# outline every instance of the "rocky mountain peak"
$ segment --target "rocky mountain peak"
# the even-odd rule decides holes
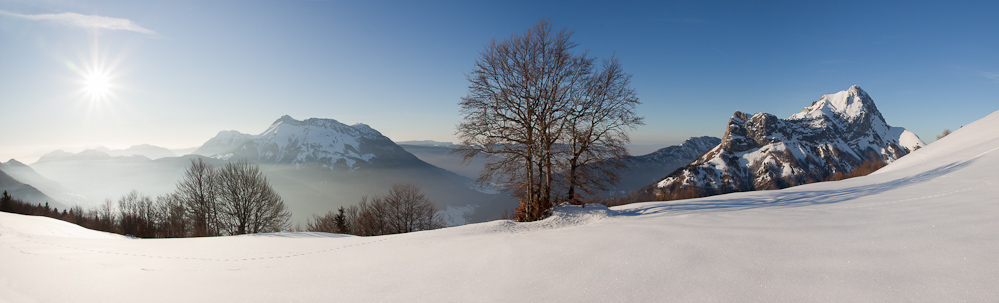
[[[855,84],[846,90],[831,94],[824,95],[817,101],[813,102],[811,106],[803,108],[802,112],[793,115],[788,119],[817,119],[825,117],[832,118],[838,118],[848,122],[852,122],[866,118],[873,118],[884,121],[873,100],[868,93]]]
[[[867,162],[889,163],[924,145],[914,134],[902,128],[888,126],[870,96],[858,86],[852,86],[847,90],[823,96],[801,112],[783,120],[766,113],[747,114],[737,110],[730,119],[720,144],[683,168],[679,169],[655,185],[665,194],[695,191],[705,195],[739,191],[781,188],[825,179],[836,173],[846,173]]]

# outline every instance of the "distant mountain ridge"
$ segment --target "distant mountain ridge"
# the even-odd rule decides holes
[[[880,161],[889,163],[925,145],[915,134],[900,127],[892,127],[887,124],[870,96],[858,86],[852,86],[848,90],[824,96],[788,119],[780,119],[768,113],[757,113],[751,116],[738,111],[734,113],[719,144],[691,163],[643,190],[653,192],[659,199],[669,199],[677,195],[695,192],[700,196],[742,191],[776,189],[823,180],[836,173],[848,173],[866,161]]]
[[[686,165],[721,142],[721,138],[707,136],[689,138],[680,144],[666,147],[645,155],[633,156],[623,159],[624,168],[619,172],[620,182],[611,188],[607,195],[612,196],[624,195],[648,185],[661,179],[675,170]]]
[[[115,156],[127,156],[140,155],[151,159],[155,159],[179,156],[171,150],[166,148],[148,144],[132,145],[124,150],[111,150],[108,154]]]
[[[13,159],[5,163],[0,163],[0,192],[6,192],[13,197],[29,203],[36,204],[45,205],[46,203],[50,206],[66,210],[66,205],[47,195],[35,187],[20,180],[14,176],[14,172],[27,166]]]
[[[57,182],[43,176],[36,171],[31,167],[14,159],[10,159],[7,163],[0,163],[0,170],[7,174],[18,181],[29,185],[44,195],[46,197],[40,197],[32,201],[36,203],[43,202],[41,199],[47,199],[51,202],[56,202],[65,206],[70,206],[85,202],[85,198],[78,194],[74,193]]]
[[[192,152],[194,154],[210,157],[220,155],[224,155],[233,151],[251,139],[253,135],[241,133],[234,130],[225,130],[219,132],[216,136],[208,140],[202,145]]]
[[[130,158],[134,160],[150,160],[173,157],[179,156],[169,149],[148,144],[132,145],[125,149],[115,150],[102,146],[85,150],[75,154],[61,150],[56,150],[45,154],[40,157],[37,162],[56,161],[73,160],[90,159],[90,160],[115,158],[119,157]]]

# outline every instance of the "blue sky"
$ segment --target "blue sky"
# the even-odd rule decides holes
[[[195,147],[224,129],[257,134],[280,116],[333,118],[348,124],[367,123],[395,141],[424,140],[452,141],[459,116],[457,102],[466,93],[466,75],[486,43],[525,30],[541,18],[549,18],[555,27],[575,30],[574,40],[594,57],[619,56],[643,103],[638,109],[648,123],[632,134],[633,144],[662,147],[695,135],[721,136],[733,111],[766,112],[787,118],[820,97],[860,84],[874,99],[890,125],[907,127],[929,143],[945,128],[955,129],[999,109],[999,3],[995,1],[952,3],[805,1],[769,2],[742,1],[638,2],[567,1],[563,2],[519,1],[22,1],[0,1],[0,158],[34,159],[43,152],[59,148],[71,150],[102,145],[117,147],[146,143],[173,148]],[[88,69],[101,69],[109,76],[108,94],[95,100],[85,88]]]

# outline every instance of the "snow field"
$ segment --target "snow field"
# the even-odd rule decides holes
[[[999,299],[999,156],[998,111],[892,163],[871,176],[812,184],[782,190],[739,193],[681,201],[640,203],[610,208],[596,206],[560,208],[553,218],[531,223],[496,221],[425,232],[379,237],[356,237],[311,233],[285,233],[249,236],[187,239],[132,239],[90,231],[56,220],[0,213],[0,301],[23,302],[175,302],[376,301],[399,302],[515,301],[550,302],[691,301],[706,302],[886,302],[995,301]]]

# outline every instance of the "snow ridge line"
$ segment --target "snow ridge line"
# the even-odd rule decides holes
[[[998,147],[991,149],[987,151],[981,153],[971,158],[972,159],[976,159],[987,154],[992,152],[996,150],[999,150],[999,147]]]
[[[962,192],[981,187],[995,184],[995,181],[991,181],[965,188],[937,194],[896,200],[877,202],[867,203],[855,205],[833,205],[820,210],[831,209],[839,209],[862,208],[888,204],[926,199],[947,196],[957,193]],[[817,211],[821,209],[785,208],[781,209],[784,210],[807,211]]]
[[[128,253],[106,251],[55,244],[34,240],[26,237],[22,240],[29,242],[63,248],[104,254],[159,259],[190,260],[201,261],[226,262],[235,262],[250,261],[272,259],[280,259],[298,257],[334,251],[347,248],[367,245],[385,241],[397,237],[397,236],[387,236],[378,240],[359,243],[347,245],[326,249],[308,252],[301,252],[282,255],[259,257],[252,257],[235,259],[217,258],[182,257],[162,256]],[[16,248],[10,244],[7,244],[10,248],[23,253],[40,256],[41,254],[29,252]]]

